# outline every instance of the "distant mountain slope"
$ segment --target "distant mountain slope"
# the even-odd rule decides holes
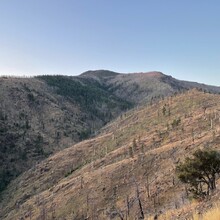
[[[182,81],[177,80],[160,72],[123,74],[105,70],[98,70],[96,71],[88,71],[78,76],[40,76],[33,78],[10,78],[4,77],[0,78],[0,161],[0,191],[4,189],[10,181],[15,178],[21,173],[55,152],[61,150],[93,135],[108,122],[129,109],[138,105],[149,103],[167,96],[195,87],[204,90],[216,93],[220,92],[220,88],[201,84]]]
[[[220,93],[220,87],[207,85],[198,83],[178,80],[172,77],[173,76],[168,76],[160,72],[133,73],[127,74],[122,74],[108,71],[104,70],[100,70],[96,71],[88,71],[80,75],[80,77],[93,79],[97,81],[104,87],[109,91],[114,94],[118,97],[136,104],[141,104],[149,102],[153,99],[156,99],[168,96],[169,95],[190,89],[197,88],[207,92]]]
[[[125,113],[101,129],[100,133],[97,137],[81,142],[50,157],[23,174],[10,184],[7,190],[3,193],[2,202],[0,206],[0,218],[9,220],[25,218],[40,219],[45,218],[64,219],[120,219],[120,215],[127,216],[131,219],[136,219],[140,213],[138,198],[140,199],[146,217],[162,213],[168,210],[176,209],[187,205],[188,208],[174,216],[174,219],[189,219],[193,210],[188,207],[189,201],[184,187],[175,176],[175,166],[187,156],[191,155],[195,150],[200,148],[220,150],[220,125],[219,121],[220,115],[220,96],[192,90],[176,96],[167,98]],[[218,180],[217,189],[219,194],[220,184]],[[140,194],[137,198],[137,189]],[[213,197],[213,201],[219,197]]]

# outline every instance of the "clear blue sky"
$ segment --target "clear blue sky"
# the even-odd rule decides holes
[[[57,74],[76,75],[90,69],[107,69],[120,72],[141,72],[157,70],[176,78],[201,82],[220,86],[220,0],[214,0],[108,0],[0,0],[0,74],[15,75]]]

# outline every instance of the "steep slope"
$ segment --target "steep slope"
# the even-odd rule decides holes
[[[145,217],[189,204],[184,186],[175,177],[175,165],[199,148],[220,149],[219,145],[220,141],[220,96],[192,90],[174,97],[167,98],[128,112],[103,128],[98,136],[92,139],[81,142],[50,157],[23,174],[10,184],[7,190],[3,193],[0,209],[0,218],[5,219],[18,219],[22,218],[43,219],[121,219],[121,216],[129,216],[129,219],[136,219],[140,214],[138,199],[140,199],[144,211]],[[178,213],[179,217],[175,215],[173,219],[178,219],[190,217],[192,210],[183,213]],[[218,182],[217,186],[218,190],[220,186]]]
[[[125,74],[117,73],[105,70],[98,70],[94,71],[88,71],[76,77],[62,76],[40,76],[28,79],[0,77],[0,102],[1,100],[0,119],[0,192],[5,188],[10,181],[39,161],[58,151],[95,134],[100,128],[123,112],[135,106],[149,103],[164,97],[193,88],[197,88],[214,93],[220,93],[220,88],[191,82],[180,81],[175,79],[160,72],[156,72]]]
[[[0,78],[0,173],[0,192],[6,187],[9,182],[25,170],[29,168],[37,162],[48,157],[51,154],[67,147],[86,138],[96,131],[113,118],[132,106],[132,104],[110,94],[93,82],[86,82],[83,84],[77,80],[73,80],[68,77],[56,76],[46,76],[37,78]],[[47,86],[49,84],[58,87]]]

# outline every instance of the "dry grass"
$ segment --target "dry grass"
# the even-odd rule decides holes
[[[215,204],[214,207],[207,211],[202,214],[193,214],[193,216],[192,220],[220,220],[220,204]]]
[[[169,210],[167,211],[163,214],[159,215],[157,219],[160,220],[174,220],[178,219],[197,220],[220,220],[220,206],[219,202],[215,203],[213,207],[207,210],[203,210],[200,212],[196,211],[192,211],[194,210],[199,206],[205,205],[203,203],[201,204],[195,202],[191,204],[183,207],[177,210]],[[145,220],[154,220],[154,216],[150,216],[152,217],[145,218]]]

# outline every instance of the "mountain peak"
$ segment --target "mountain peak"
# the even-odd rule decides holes
[[[148,72],[138,72],[135,74],[142,74],[146,75],[150,77],[158,77],[165,76],[162,72],[156,71],[152,71]]]
[[[85,72],[84,72],[79,76],[88,76],[86,77],[90,76],[91,78],[91,76],[100,77],[110,77],[120,75],[123,73],[119,73],[112,71],[106,70],[102,70],[102,69],[100,70],[89,70]],[[165,76],[162,72],[158,71],[151,71],[149,72],[139,72],[129,73],[132,74],[139,74],[143,75],[142,74],[146,75],[150,77],[158,77]]]
[[[118,75],[121,73],[112,72],[114,71],[104,70],[91,70],[87,71],[81,74],[80,76],[85,76],[89,77],[88,76],[92,77],[96,76],[94,77],[109,77]]]

